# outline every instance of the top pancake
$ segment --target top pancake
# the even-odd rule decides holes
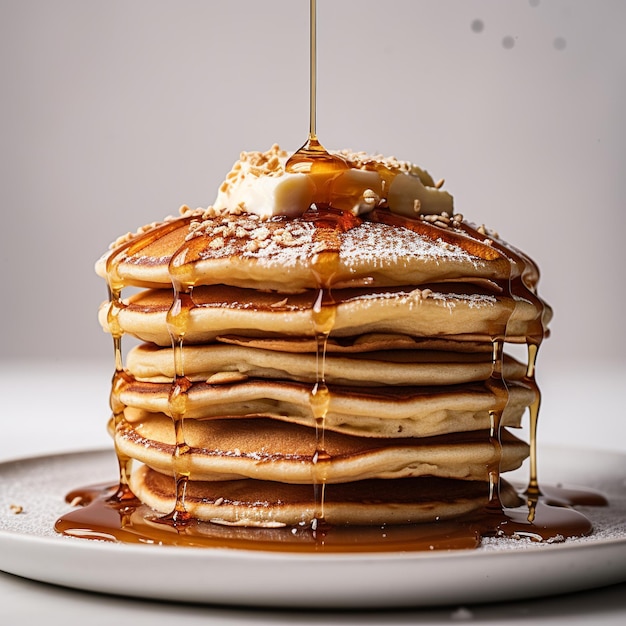
[[[182,217],[144,228],[115,247],[97,262],[97,273],[121,286],[164,287],[178,281],[195,286],[220,284],[290,293],[321,287],[392,286],[447,281],[507,281],[523,274],[526,285],[532,288],[538,279],[538,271],[533,263],[502,242],[486,236],[465,223],[442,218],[438,225],[419,219],[404,218],[381,209],[361,217],[332,211],[320,212],[313,208],[300,217],[277,216],[264,220],[249,214],[216,216],[209,212],[183,210]]]

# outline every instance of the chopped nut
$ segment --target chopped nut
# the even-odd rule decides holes
[[[372,189],[366,189],[362,195],[363,201],[365,204],[374,206],[378,204],[380,200],[380,196]]]
[[[206,220],[215,218],[218,214],[218,212],[213,206],[209,206],[202,214],[201,218],[203,221]]]
[[[10,508],[11,512],[12,512],[17,515],[23,513],[23,508],[21,505],[15,504],[11,504],[9,508]]]
[[[285,298],[281,300],[273,303],[270,306],[270,307],[275,308],[282,307],[286,305],[289,299]]]
[[[209,243],[209,247],[213,249],[220,249],[224,247],[225,243],[225,241],[223,237],[219,236],[215,238]]]
[[[260,227],[253,231],[252,236],[252,238],[257,240],[260,241],[265,241],[270,235],[270,230],[266,227]]]

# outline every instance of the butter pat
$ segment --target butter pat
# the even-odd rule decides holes
[[[213,206],[217,211],[231,213],[245,212],[255,214],[265,219],[277,216],[295,217],[304,214],[312,204],[328,205],[336,209],[357,215],[367,213],[378,207],[386,207],[393,212],[413,218],[418,214],[439,214],[445,211],[451,214],[453,207],[452,195],[435,187],[431,177],[417,166],[388,157],[374,156],[346,151],[339,153],[348,165],[347,169],[322,171],[298,172],[286,172],[288,153],[275,144],[268,152],[243,152],[220,187]]]
[[[452,215],[453,203],[452,196],[447,192],[438,188],[425,186],[418,176],[403,173],[395,176],[390,184],[387,199],[389,208],[392,212],[414,218],[418,214],[440,214],[444,211]]]
[[[249,175],[243,178],[237,186],[227,192],[220,191],[213,206],[220,211],[224,210],[231,213],[239,210],[258,215],[262,218],[268,218],[276,215],[297,216],[302,215],[310,206],[313,202],[314,194],[314,184],[306,174],[283,173],[279,176],[263,176]]]
[[[302,215],[313,204],[315,186],[306,174],[285,172],[285,165],[288,155],[275,144],[268,152],[243,152],[220,187],[215,201],[213,205],[216,210],[230,213],[245,212],[259,215],[262,219],[278,215],[295,216]]]

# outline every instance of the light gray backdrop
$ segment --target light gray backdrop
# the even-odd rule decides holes
[[[110,342],[96,323],[96,309],[105,295],[105,284],[92,273],[95,260],[118,235],[177,211],[180,205],[207,206],[213,201],[216,187],[241,150],[265,149],[275,142],[294,150],[305,140],[308,127],[308,0],[106,0],[0,0],[1,242],[2,286],[1,357],[111,358]],[[464,216],[489,227],[534,256],[543,270],[541,293],[555,306],[554,334],[544,349],[555,359],[623,358],[626,336],[623,329],[626,66],[626,2],[617,0],[318,0],[318,136],[327,147],[382,152],[415,161],[446,182]]]

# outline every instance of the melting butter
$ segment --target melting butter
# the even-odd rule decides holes
[[[420,214],[453,214],[453,198],[449,193],[435,185],[429,175],[415,165],[392,158],[347,152],[332,154],[346,163],[346,167],[300,167],[295,171],[286,166],[290,155],[275,144],[267,152],[243,152],[221,185],[213,206],[216,210],[234,213],[243,211],[255,214],[265,219],[275,216],[298,216],[304,214],[312,204],[327,206],[356,215],[367,213],[379,207],[388,207],[392,212],[410,217]]]

